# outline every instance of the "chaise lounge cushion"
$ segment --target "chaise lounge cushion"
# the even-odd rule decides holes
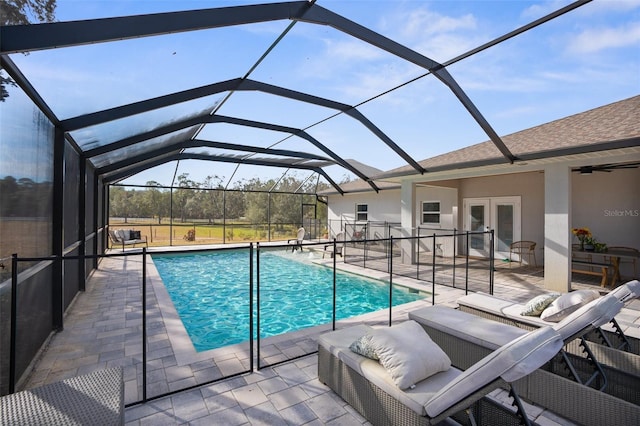
[[[553,326],[553,327],[560,335],[565,342],[573,338],[583,335],[590,330],[586,328],[596,329],[612,320],[620,311],[623,305],[614,295],[608,295],[603,297],[593,300],[582,306]]]
[[[388,371],[378,362],[355,353],[349,349],[350,344],[361,336],[375,329],[365,325],[358,325],[349,328],[322,334],[318,339],[318,344],[324,348],[356,372],[383,390],[388,394],[420,415],[425,417],[426,413],[424,406],[429,400],[434,395],[446,384],[453,380],[461,371],[455,368],[451,368],[443,372],[438,373],[416,384],[414,388],[402,390],[397,386]]]
[[[425,406],[425,410],[430,417],[436,417],[455,403],[470,395],[499,377],[508,382],[513,382],[529,374],[549,361],[562,347],[563,343],[558,333],[550,327],[546,326],[525,334],[505,345],[476,363],[466,370],[455,379],[442,388]]]
[[[389,373],[397,386],[401,389],[406,389],[427,378],[439,372],[448,370],[451,366],[451,361],[444,351],[434,342],[417,322],[410,320],[388,328],[376,329],[370,333],[372,346],[381,363]]]
[[[553,301],[542,313],[540,317],[542,320],[552,322],[559,322],[570,314],[591,301],[596,299],[601,296],[597,290],[584,289],[586,290],[579,290],[567,293]]]
[[[481,317],[465,312],[440,305],[435,305],[422,308],[409,312],[409,318],[431,329],[436,330],[464,341],[470,342],[480,347],[495,350],[509,342],[527,333],[527,330]]]
[[[617,299],[624,303],[625,303],[635,298],[640,298],[640,281],[636,280],[632,280],[618,287],[609,293],[614,295]]]

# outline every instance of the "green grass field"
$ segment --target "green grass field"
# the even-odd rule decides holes
[[[295,238],[297,227],[293,225],[277,226],[272,224],[270,236],[268,225],[253,225],[244,223],[220,224],[175,224],[171,226],[167,224],[158,225],[153,223],[129,220],[125,225],[124,221],[110,219],[110,230],[124,229],[140,231],[142,237],[146,237],[150,246],[180,245],[205,244],[212,244],[257,241],[280,241]],[[189,240],[187,234],[191,230],[195,230],[195,240]]]

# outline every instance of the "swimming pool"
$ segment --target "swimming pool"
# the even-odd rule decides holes
[[[153,255],[153,260],[176,309],[197,351],[202,351],[247,341],[249,334],[249,250],[225,251],[188,255]],[[288,253],[260,250],[260,337],[267,337],[331,322],[332,318],[333,286],[333,269],[314,264],[302,252]],[[388,308],[389,284],[356,275],[336,271],[336,319],[342,319]],[[425,298],[427,294],[412,292],[403,287],[393,286],[393,306]],[[254,265],[254,294],[257,271]],[[257,308],[254,295],[254,315]]]

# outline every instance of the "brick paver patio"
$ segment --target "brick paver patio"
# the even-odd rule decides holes
[[[261,363],[274,363],[309,354],[281,364],[244,374],[250,367],[248,345],[236,345],[202,353],[194,351],[151,262],[148,262],[147,331],[147,403],[134,404],[142,399],[142,371],[141,256],[105,258],[89,279],[86,292],[79,294],[65,318],[64,330],[54,335],[22,387],[29,388],[104,368],[119,366],[123,368],[125,383],[126,421],[128,425],[218,424],[233,425],[303,425],[358,425],[367,423],[360,415],[317,379],[316,335],[329,329],[322,327],[262,340],[260,349]],[[497,263],[494,294],[501,297],[523,301],[543,292],[541,268],[511,268]],[[456,307],[455,301],[464,294],[463,290],[437,285],[436,290],[436,303]],[[545,425],[569,423],[542,408],[527,406],[527,413],[539,423]],[[431,298],[393,308],[393,322],[405,321],[409,311],[431,304]],[[388,311],[339,322],[339,328],[361,321],[372,325],[387,324]],[[432,284],[400,277],[393,282],[429,291]],[[341,268],[363,273],[362,268],[338,262]],[[368,276],[386,278],[385,273],[367,270]],[[504,392],[494,392],[493,397],[505,400]],[[160,398],[155,397],[181,389],[185,390]]]

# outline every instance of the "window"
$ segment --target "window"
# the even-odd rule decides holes
[[[440,201],[427,201],[422,203],[422,224],[440,224]]]
[[[368,221],[368,205],[366,204],[356,204],[356,221]]]

